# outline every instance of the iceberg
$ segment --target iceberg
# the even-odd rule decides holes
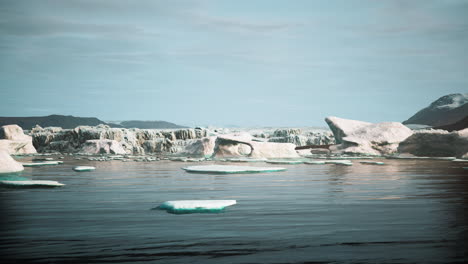
[[[91,166],[77,166],[73,168],[73,170],[78,172],[91,171],[95,170],[95,167]]]
[[[0,180],[0,185],[4,186],[13,187],[58,187],[66,185],[56,181],[44,180],[22,180],[16,181],[2,180],[1,182]]]
[[[385,164],[384,162],[368,161],[362,161],[359,163],[363,164],[372,165],[385,165]]]
[[[283,171],[287,168],[275,167],[262,167],[244,166],[222,165],[206,165],[204,166],[191,166],[183,168],[182,169],[188,172],[197,173],[219,173],[223,174],[234,173],[249,173],[272,172]]]
[[[221,212],[228,206],[236,204],[236,200],[181,200],[179,201],[167,201],[160,205],[157,209],[165,210],[170,213],[178,214],[197,213],[216,213]]]
[[[43,162],[37,162],[27,163],[23,163],[21,164],[25,167],[34,167],[50,165],[57,165],[62,163],[64,162],[54,161],[47,161]]]
[[[0,150],[0,174],[18,173],[24,170],[23,166],[18,162],[11,157],[6,151]]]

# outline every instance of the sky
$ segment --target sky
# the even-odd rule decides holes
[[[104,120],[163,120],[189,126],[325,126],[324,117],[334,116],[371,122],[403,121],[441,96],[453,93],[467,93],[468,86],[468,1],[452,0],[441,1],[425,0],[402,1],[348,0],[339,1],[279,0],[195,0],[191,1],[57,0],[0,0],[0,116],[40,116],[55,114],[94,117]]]

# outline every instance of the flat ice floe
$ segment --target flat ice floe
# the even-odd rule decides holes
[[[307,164],[316,165],[321,165],[325,164],[325,161],[306,161],[303,163]]]
[[[229,159],[224,159],[225,161],[232,162],[263,162],[268,160],[265,158],[260,158],[256,159],[252,158],[227,158]]]
[[[362,161],[359,163],[369,165],[385,165],[385,164],[384,162],[368,161]]]
[[[236,200],[181,200],[179,201],[167,201],[160,205],[157,209],[165,210],[168,212],[177,214],[192,213],[214,213],[223,211],[227,207],[236,204]]]
[[[245,166],[223,165],[206,165],[204,166],[191,166],[183,168],[182,169],[188,172],[201,173],[251,173],[270,172],[283,171],[287,168],[275,167],[261,167]]]
[[[91,166],[77,166],[73,168],[73,170],[78,172],[91,171],[95,170],[95,167]]]
[[[299,160],[267,160],[266,163],[277,164],[300,164],[304,163],[303,161]]]
[[[25,167],[35,167],[42,166],[53,165],[57,165],[62,163],[64,162],[56,161],[45,161],[43,162],[37,162],[27,163],[23,163],[21,164]]]
[[[24,180],[14,181],[2,180],[4,181],[0,181],[0,185],[14,187],[58,187],[66,185],[56,181],[44,180]]]
[[[325,164],[329,164],[342,165],[351,166],[352,164],[353,163],[349,160],[324,160]]]

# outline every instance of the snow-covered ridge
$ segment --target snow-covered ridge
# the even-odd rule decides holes
[[[464,93],[466,94],[452,94],[444,96],[440,98],[436,101],[431,104],[431,107],[434,107],[440,109],[454,109],[464,105],[464,104],[468,103],[468,93]]]

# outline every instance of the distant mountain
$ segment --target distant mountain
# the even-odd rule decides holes
[[[186,127],[174,124],[169,122],[163,121],[141,121],[134,120],[130,121],[126,121],[120,122],[121,127],[130,128],[151,129],[165,129],[182,128],[186,128]]]
[[[456,123],[457,122],[468,116],[468,94],[452,94],[441,97],[427,107],[421,110],[407,120],[402,123],[404,124],[422,124],[432,126],[442,126]]]
[[[101,124],[106,124],[105,122],[93,117],[76,117],[69,115],[68,116],[62,115],[50,115],[48,116],[24,117],[0,117],[0,126],[12,124],[16,124],[24,129],[29,130],[37,124],[43,127],[53,126],[65,128],[74,128],[81,125],[95,126]]]
[[[173,123],[162,121],[124,121],[119,124],[107,123],[97,118],[91,117],[76,117],[69,115],[68,116],[62,115],[50,115],[48,116],[24,117],[0,117],[0,126],[12,124],[16,124],[26,130],[32,129],[36,124],[42,127],[48,127],[52,126],[57,127],[61,127],[65,129],[70,129],[79,126],[96,126],[100,124],[108,125],[112,127],[123,128],[159,129],[186,128]]]
[[[434,127],[434,129],[441,129],[449,131],[457,131],[462,130],[466,128],[468,128],[468,116],[465,117],[465,118],[453,124],[446,125]]]

